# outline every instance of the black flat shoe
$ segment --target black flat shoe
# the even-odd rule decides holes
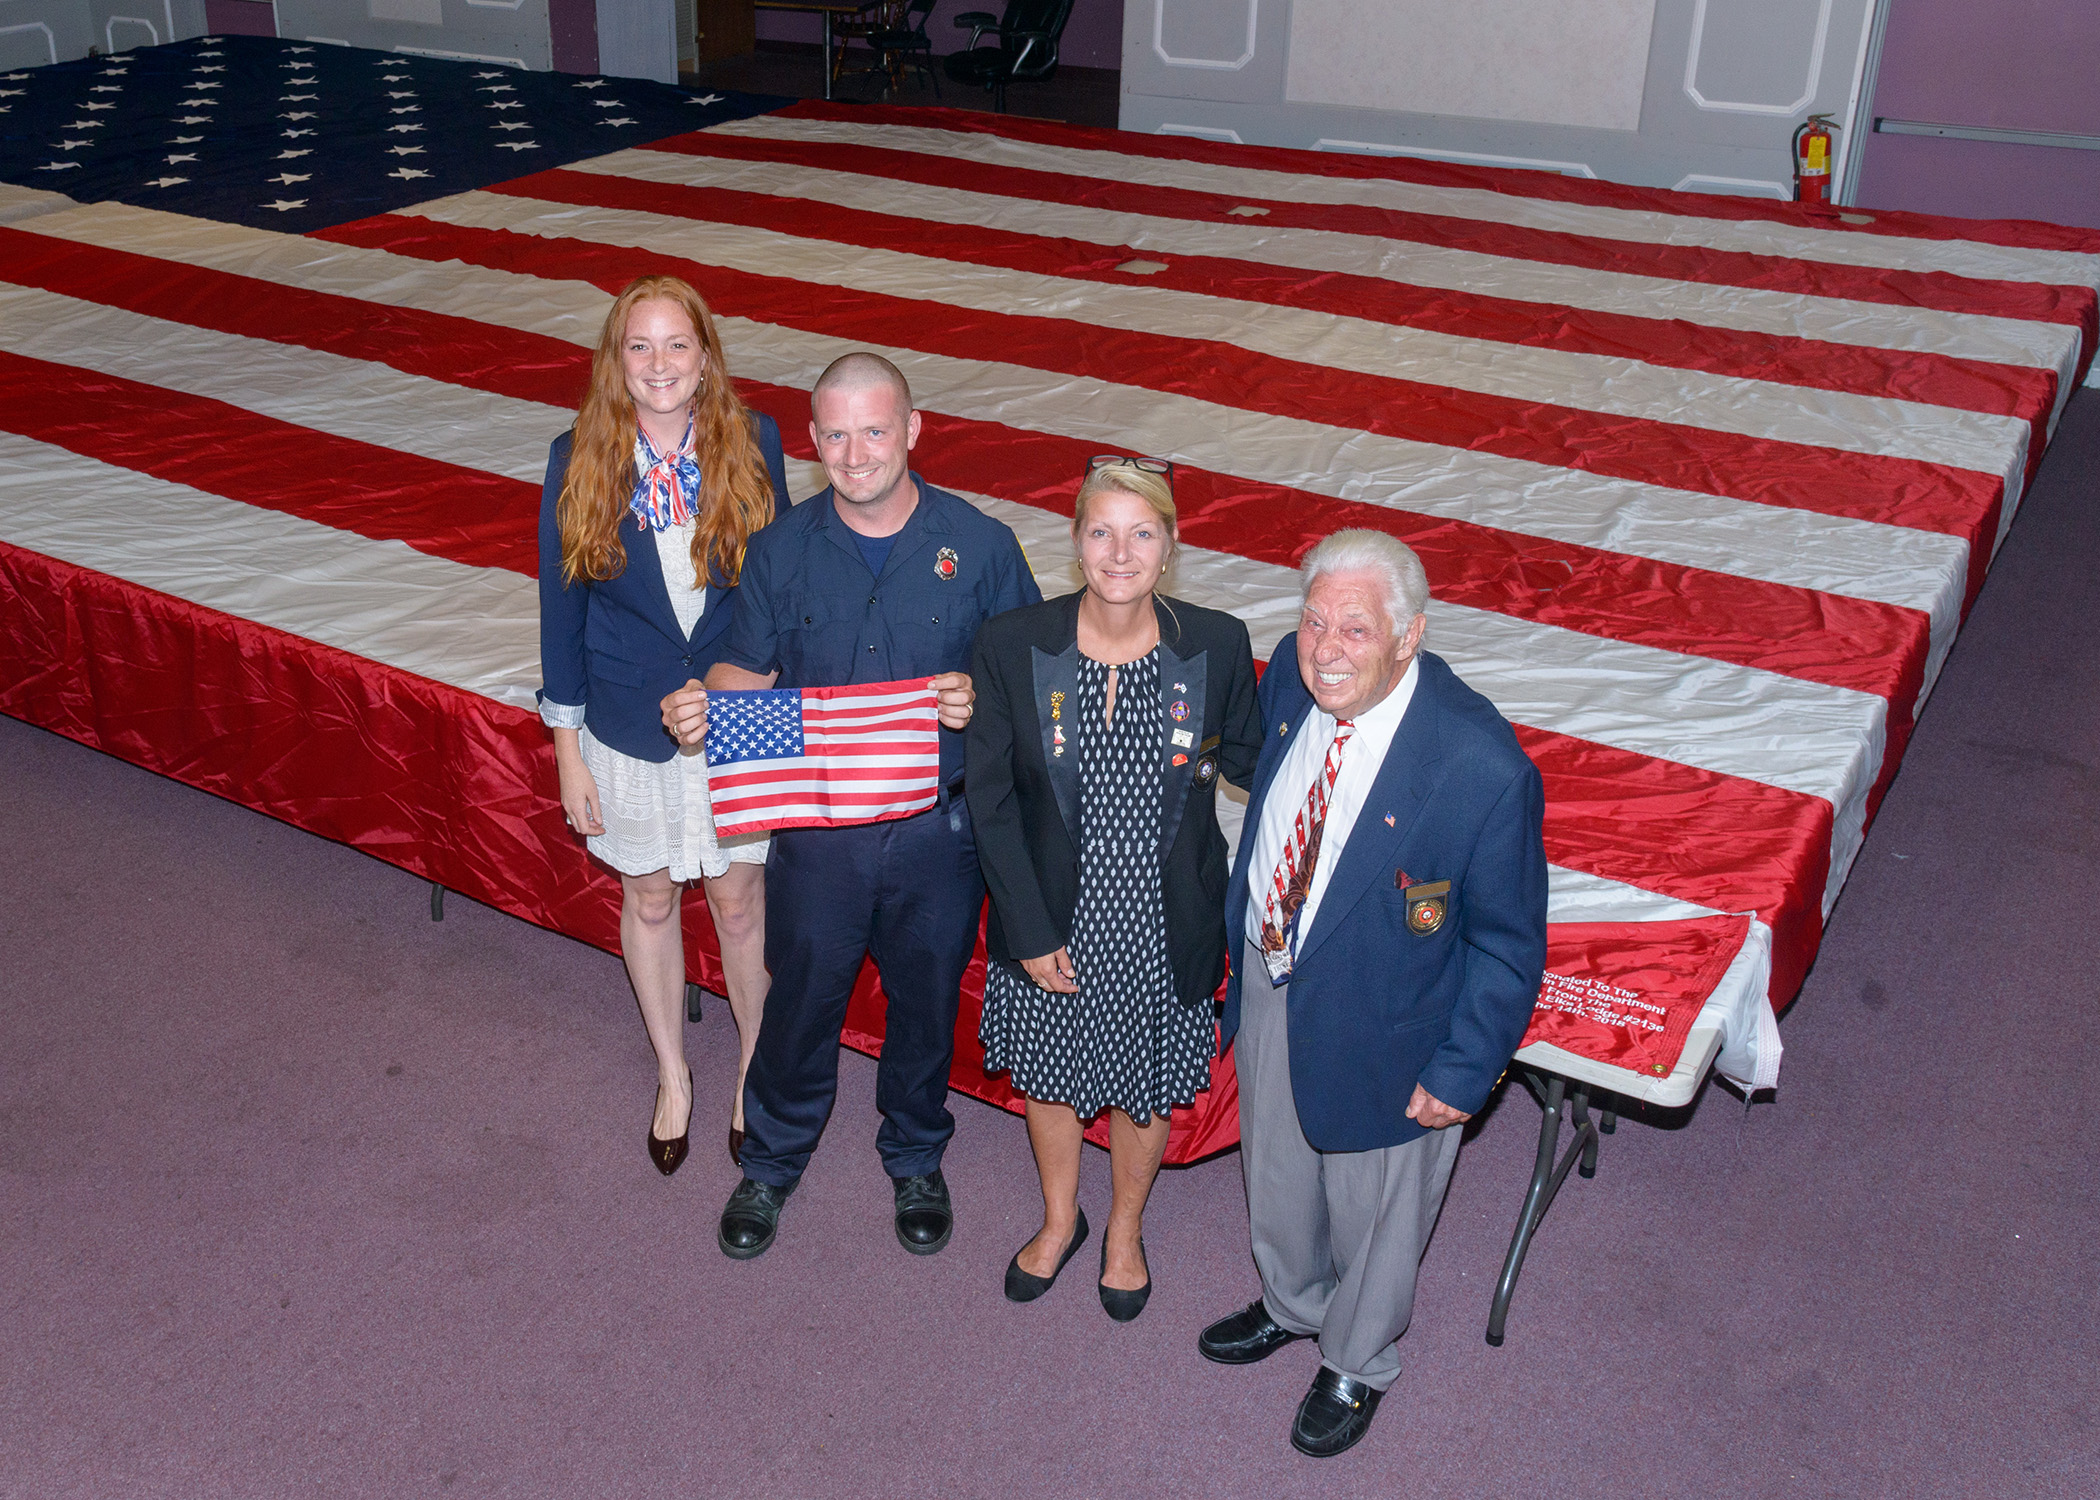
[[[1260,1299],[1248,1307],[1205,1328],[1199,1337],[1199,1352],[1207,1359],[1223,1364],[1240,1365],[1258,1362],[1286,1344],[1304,1336],[1293,1333],[1276,1323]]]
[[[952,1204],[942,1173],[937,1169],[930,1174],[892,1179],[895,1205],[895,1232],[900,1243],[909,1252],[918,1255],[929,1255],[939,1252],[949,1241],[953,1224]]]
[[[675,1139],[665,1140],[654,1136],[653,1118],[648,1132],[647,1147],[650,1158],[662,1175],[667,1177],[676,1172],[688,1155],[690,1128],[690,1109],[687,1130]],[[688,1068],[688,1081],[689,1099],[692,1092],[691,1074]],[[660,1100],[661,1089],[659,1085],[658,1096]]]
[[[1353,1446],[1365,1435],[1383,1393],[1323,1365],[1299,1406],[1291,1433],[1292,1446],[1313,1457],[1333,1457]]]
[[[1097,1289],[1102,1306],[1111,1318],[1120,1323],[1132,1321],[1142,1312],[1148,1301],[1152,1288],[1147,1260],[1147,1280],[1141,1288],[1127,1290],[1111,1288],[1105,1282],[1107,1244],[1105,1234],[1102,1246],[1102,1269]],[[1141,1258],[1145,1255],[1141,1237],[1139,1243]]]
[[[750,1259],[762,1254],[774,1242],[782,1206],[793,1191],[793,1187],[782,1188],[745,1178],[733,1192],[724,1208],[718,1228],[718,1245],[725,1255],[738,1259]]]
[[[741,1153],[746,1137],[745,1130],[731,1126],[728,1133],[728,1150],[732,1164],[741,1167]]]
[[[1037,1276],[1021,1269],[1018,1250],[1005,1272],[1004,1293],[1008,1300],[1017,1303],[1031,1302],[1050,1290],[1061,1271],[1088,1237],[1089,1225],[1081,1208],[1077,1214],[1076,1227],[1056,1266],[1048,1277]]]

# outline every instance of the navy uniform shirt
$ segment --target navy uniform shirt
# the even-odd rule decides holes
[[[992,616],[1042,600],[1014,532],[914,473],[920,501],[897,534],[879,577],[870,570],[853,532],[839,517],[830,488],[794,508],[751,537],[740,578],[737,609],[724,639],[720,659],[755,673],[778,672],[779,687],[819,687],[913,679],[969,670],[975,633]],[[964,735],[942,733],[942,779],[951,780],[964,769]]]

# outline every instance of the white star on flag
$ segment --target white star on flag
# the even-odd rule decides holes
[[[309,47],[294,46],[287,49],[291,53],[310,53],[316,49]]]
[[[392,99],[411,98],[417,98],[418,94],[414,91],[387,91],[385,96]]]
[[[104,128],[106,122],[91,120],[77,120],[66,125],[64,129],[97,129]]]
[[[399,74],[382,75],[382,81],[392,82],[397,81],[402,81],[411,77],[411,75]]]
[[[409,180],[427,178],[433,174],[427,171],[403,167],[386,175],[391,177]]]
[[[420,146],[395,146],[387,149],[387,153],[402,156],[413,154],[423,154],[425,149]]]
[[[301,148],[299,149],[288,149],[280,152],[277,159],[295,159],[312,153],[310,149]]]
[[[606,80],[599,78],[578,82],[572,86],[584,89],[593,89],[605,86]]]
[[[490,101],[488,107],[497,110],[503,110],[526,107],[519,101]]]
[[[36,169],[40,171],[60,171],[79,168],[82,164],[72,161],[61,161],[47,164]]]
[[[178,176],[165,176],[158,179],[148,180],[144,185],[164,188],[189,181],[188,177]]]
[[[595,106],[618,109],[624,107],[621,101],[601,96],[593,96],[590,102]]]
[[[424,127],[417,123],[401,123],[387,127],[388,133],[402,133],[421,132]]]
[[[497,78],[505,75],[501,70],[487,70],[476,72],[473,76],[478,79]]]
[[[213,117],[196,115],[175,117],[171,122],[181,125],[190,125],[206,123],[211,123]]]
[[[296,112],[286,112],[279,115],[279,119],[292,120],[302,120],[316,117],[318,112],[306,111],[298,111]]]
[[[315,135],[316,131],[310,128],[294,128],[285,130],[281,133],[284,138],[296,138]]]
[[[89,92],[123,92],[122,85],[97,85],[90,87]],[[22,91],[0,90],[0,93],[13,93]]]
[[[280,96],[280,102],[315,101],[319,98],[318,94],[312,93],[300,93]]]
[[[704,105],[720,102],[724,96],[713,94],[695,97],[689,96],[685,102]]]
[[[391,108],[388,113],[396,115],[421,112],[421,105],[410,105]]]
[[[482,85],[477,91],[502,93],[503,92],[515,92],[514,86],[505,84],[497,85]]]
[[[282,211],[286,211],[305,207],[307,200],[289,200],[279,199],[259,206]]]
[[[201,136],[180,136],[168,139],[167,144],[194,144],[205,138]]]
[[[496,149],[510,149],[516,151],[528,149],[538,149],[537,143],[532,141],[522,142],[506,142],[496,143]]]
[[[64,151],[91,146],[94,142],[88,141],[78,141],[68,140],[56,143],[56,148]]]
[[[196,154],[171,154],[166,156],[165,160],[170,165],[186,162],[193,162],[199,159]]]
[[[500,120],[491,123],[491,128],[503,131],[512,131],[520,129],[529,129],[533,128],[529,122]]]
[[[209,90],[224,87],[223,81],[213,80],[209,81],[193,82],[187,85],[191,90]]]
[[[310,179],[311,174],[294,174],[287,171],[281,173],[277,176],[266,180],[286,185]]]
[[[226,67],[222,65],[215,65],[197,68],[195,71],[199,73],[220,73],[226,71]]]
[[[88,101],[83,103],[82,108],[91,111],[109,111],[118,108],[114,104],[101,102]]]
[[[613,126],[621,126],[638,122],[634,117],[621,116],[601,119],[597,122],[602,125]]]

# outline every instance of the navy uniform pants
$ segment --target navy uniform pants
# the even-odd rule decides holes
[[[851,828],[784,830],[773,836],[766,872],[766,956],[772,982],[745,1093],[744,1175],[783,1188],[799,1180],[835,1102],[840,1037],[853,987],[865,955],[874,957],[888,1003],[877,1081],[878,1151],[892,1178],[936,1171],[955,1122],[945,1105],[961,982],[978,937],[984,890],[966,803],[956,794],[935,809],[909,818]]]

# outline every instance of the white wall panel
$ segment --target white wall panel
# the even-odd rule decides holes
[[[1869,35],[1885,0],[1125,0],[1122,126],[1205,138],[1526,167],[1638,184],[1773,198],[1792,196],[1791,131],[1811,111],[1835,115],[1849,150]]]
[[[1292,10],[1286,97],[1298,102],[1632,131],[1639,123],[1656,0],[1479,0],[1460,6],[1445,0],[1296,0]]]

